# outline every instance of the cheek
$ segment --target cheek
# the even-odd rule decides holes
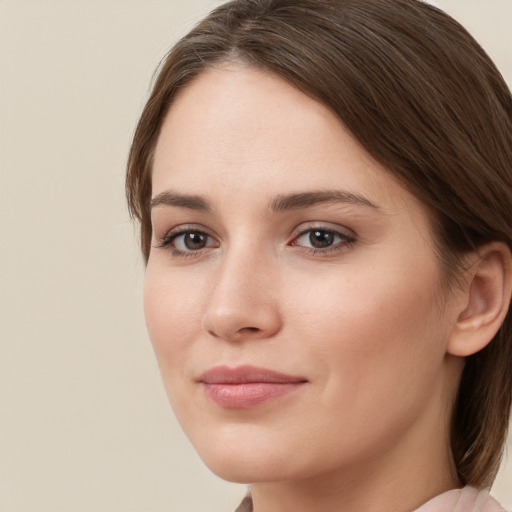
[[[440,316],[438,310],[437,269],[432,265],[428,268],[421,264],[412,265],[410,260],[407,265],[383,265],[387,273],[380,272],[378,266],[365,266],[359,273],[356,266],[352,266],[350,274],[340,271],[335,279],[331,276],[319,279],[316,284],[294,289],[296,299],[293,304],[294,311],[289,315],[297,319],[297,333],[308,346],[311,353],[323,359],[333,380],[343,380],[345,386],[350,381],[354,393],[366,386],[379,390],[387,383],[398,386],[424,371],[434,372],[437,365],[441,365],[444,357],[444,338]]]
[[[205,295],[198,283],[191,287],[189,279],[164,267],[156,269],[148,265],[144,283],[144,310],[147,328],[158,364],[165,389],[170,402],[180,422],[188,431],[187,422],[194,418],[198,408],[190,396],[189,382],[191,378],[190,371],[190,360],[195,359],[194,348],[194,341],[199,337],[201,329],[201,315],[202,307],[201,303]]]
[[[148,332],[160,367],[165,378],[169,374],[178,374],[169,370],[181,370],[192,342],[197,336],[201,328],[201,315],[202,307],[201,303],[205,295],[198,286],[190,286],[188,280],[176,273],[155,270],[148,264],[144,284],[144,310]]]
[[[352,271],[350,278],[338,277],[337,281],[318,279],[315,286],[294,287],[294,302],[289,304],[289,316],[295,318],[293,329],[302,360],[307,361],[319,390],[316,418],[320,429],[324,432],[325,446],[330,445],[332,452],[327,456],[336,458],[342,452],[349,457],[350,447],[340,445],[338,450],[332,448],[339,441],[339,432],[343,431],[349,445],[358,446],[357,450],[379,446],[386,446],[387,440],[396,436],[421,415],[424,406],[437,391],[441,377],[445,352],[443,334],[436,305],[437,296],[434,275],[429,273],[420,281],[417,273],[414,280],[402,268],[400,281],[390,274],[384,276],[379,273],[366,270],[363,277]],[[316,444],[315,427],[309,441]]]

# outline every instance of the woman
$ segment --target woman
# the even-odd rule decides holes
[[[512,100],[507,86],[486,54],[463,28],[440,10],[416,0],[235,0],[216,9],[172,49],[163,63],[137,129],[128,162],[127,192],[130,211],[141,222],[141,246],[146,261],[145,310],[148,328],[171,403],[185,431],[207,465],[224,479],[251,483],[251,494],[238,510],[395,511],[503,510],[486,492],[498,469],[508,424],[512,392],[512,352],[510,302],[512,286]]]

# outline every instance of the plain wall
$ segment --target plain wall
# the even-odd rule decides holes
[[[169,46],[217,2],[201,0],[0,0],[0,165],[2,184],[0,191],[1,272],[0,325],[0,512],[227,512],[234,509],[244,493],[244,487],[220,481],[203,466],[176,423],[166,399],[144,325],[141,298],[143,268],[134,234],[124,203],[124,165],[134,127],[146,97],[152,72]],[[512,85],[512,0],[440,0],[435,2],[459,19],[487,49]],[[512,506],[512,462],[510,458],[495,486],[494,492],[510,510]]]

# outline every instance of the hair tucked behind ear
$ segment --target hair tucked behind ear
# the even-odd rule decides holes
[[[485,243],[499,239],[512,248],[512,102],[510,92],[493,63],[471,36],[456,22],[443,12],[418,0],[235,0],[216,9],[173,48],[164,60],[135,134],[129,158],[126,187],[130,211],[141,223],[141,242],[144,258],[149,257],[151,232],[149,209],[152,157],[163,118],[178,92],[204,70],[218,62],[237,60],[278,75],[327,106],[335,113],[369,153],[403,183],[430,211],[441,263],[448,279],[456,276],[461,255]],[[461,483],[482,487],[491,484],[498,468],[506,435],[512,397],[512,317],[509,313],[500,331],[487,347],[467,360],[453,414],[452,447]]]

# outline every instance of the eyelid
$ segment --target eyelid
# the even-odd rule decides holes
[[[347,248],[356,241],[357,236],[352,230],[344,226],[327,222],[311,221],[312,222],[302,223],[293,230],[287,245],[297,247],[305,251],[313,254],[322,253],[337,252]],[[219,247],[220,243],[218,237],[212,233],[209,229],[199,224],[181,224],[165,232],[163,235],[156,237],[156,243],[155,248],[168,249],[174,256],[181,257],[190,257],[199,256],[208,250]],[[302,237],[315,230],[331,233],[338,237],[338,241],[330,245],[323,247],[309,247],[296,242]],[[203,235],[211,241],[204,247],[196,249],[180,249],[172,243],[179,237],[190,233],[195,233]]]
[[[356,239],[357,237],[354,231],[346,227],[331,223],[327,222],[313,221],[311,222],[303,223],[296,227],[291,234],[291,238],[294,239],[310,231],[315,230],[327,231],[335,233],[340,235],[345,238],[350,239]]]
[[[356,234],[351,230],[345,227],[328,223],[316,222],[312,222],[307,224],[302,224],[295,229],[290,242],[289,241],[289,246],[296,247],[305,252],[314,255],[326,255],[332,253],[336,253],[348,249],[357,239]],[[296,243],[300,238],[305,236],[309,233],[314,232],[315,230],[334,234],[340,240],[331,245],[324,247],[310,247]]]
[[[210,239],[215,241],[215,245],[214,248],[219,246],[218,238],[214,235],[208,229],[201,225],[195,224],[181,224],[165,232],[160,236],[156,237],[156,243],[155,248],[164,248],[162,249],[170,248],[173,253],[178,256],[195,255],[199,255],[204,250],[212,248],[211,246],[196,250],[183,251],[172,246],[173,241],[180,236],[190,233],[196,233],[204,235]]]

